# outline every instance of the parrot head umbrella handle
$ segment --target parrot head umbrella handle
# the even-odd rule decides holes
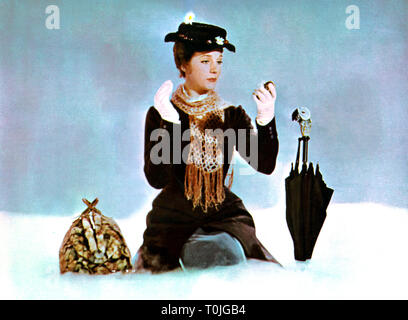
[[[296,161],[296,168],[298,168],[299,161],[300,143],[302,140],[303,144],[303,164],[306,165],[308,161],[308,140],[310,139],[309,135],[311,130],[311,114],[309,109],[305,107],[297,107],[292,114],[292,121],[296,121],[299,123],[302,136],[299,140],[298,147],[298,151]]]
[[[303,137],[304,136],[309,136],[310,134],[312,121],[311,120],[311,114],[309,109],[305,107],[297,107],[292,114],[292,121],[297,121],[300,125],[300,129]]]

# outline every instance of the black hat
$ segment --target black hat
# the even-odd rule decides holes
[[[199,51],[208,51],[219,48],[225,48],[235,53],[235,46],[228,42],[226,38],[227,33],[225,29],[214,25],[205,24],[196,22],[192,22],[190,23],[181,23],[179,27],[177,32],[167,34],[165,38],[165,42],[174,42],[178,41],[191,43],[198,48],[203,49]]]

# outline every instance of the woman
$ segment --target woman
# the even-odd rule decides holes
[[[147,227],[144,233],[144,241],[139,250],[135,270],[149,270],[153,272],[169,271],[176,268],[205,267],[236,264],[252,258],[278,263],[256,237],[254,221],[240,199],[224,185],[234,148],[259,172],[270,175],[274,169],[278,150],[278,141],[274,113],[276,93],[273,83],[255,90],[253,95],[257,106],[258,114],[256,118],[257,134],[253,129],[250,119],[241,106],[233,107],[220,98],[214,90],[220,75],[224,48],[235,53],[235,47],[226,40],[226,30],[216,26],[194,22],[181,24],[176,32],[167,34],[164,42],[175,42],[173,50],[176,65],[185,81],[172,93],[174,87],[170,80],[164,82],[155,95],[154,104],[147,113],[145,128],[144,172],[151,187],[163,189],[153,202],[152,209],[147,216]],[[256,155],[255,160],[249,156],[247,150]],[[161,140],[157,132],[162,132]]]

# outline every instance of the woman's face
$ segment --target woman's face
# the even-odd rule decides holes
[[[217,82],[221,72],[222,58],[222,52],[216,51],[206,51],[204,52],[195,52],[190,60],[187,64],[182,66],[181,68],[185,73],[185,86],[189,89],[193,90],[199,94],[204,94],[211,90],[215,88]]]

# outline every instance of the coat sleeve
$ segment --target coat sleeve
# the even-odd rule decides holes
[[[242,107],[238,106],[234,111],[233,119],[234,117],[235,126],[238,130],[236,148],[240,155],[244,159],[257,171],[265,174],[270,174],[275,170],[277,156],[279,148],[279,144],[275,117],[267,124],[262,126],[257,123],[256,122],[257,132],[253,128],[250,118]]]
[[[164,188],[169,182],[171,173],[171,160],[170,156],[172,151],[171,135],[173,123],[163,120],[158,112],[154,107],[150,107],[147,114],[145,124],[144,151],[144,173],[150,185],[155,188],[158,189]]]

